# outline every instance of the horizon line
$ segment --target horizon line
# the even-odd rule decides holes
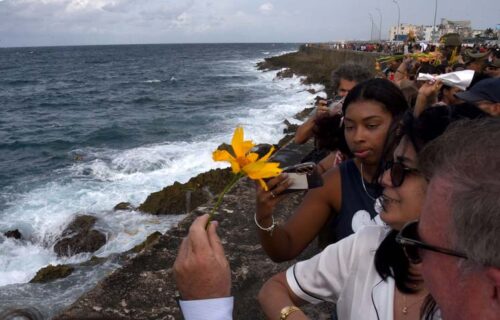
[[[125,46],[148,45],[196,45],[219,44],[295,44],[318,43],[329,43],[345,41],[373,41],[371,40],[331,40],[327,41],[316,41],[286,42],[288,41],[280,42],[268,41],[260,42],[180,42],[158,43],[136,43],[96,44],[65,44],[43,45],[32,45],[10,46],[2,46],[0,41],[0,49],[7,48],[41,48],[64,47],[74,47],[97,46]]]

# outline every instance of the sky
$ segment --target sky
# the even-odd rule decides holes
[[[382,15],[382,38],[388,38],[389,27],[397,24],[398,10],[393,0],[256,0],[0,0],[0,47],[68,45],[168,43],[216,43],[239,42],[315,42],[370,39],[371,26],[370,13],[378,26]],[[471,20],[473,29],[495,28],[500,22],[500,0],[397,0],[400,8],[400,22],[405,23],[433,25],[435,5],[437,1],[437,24],[442,17],[451,20]]]

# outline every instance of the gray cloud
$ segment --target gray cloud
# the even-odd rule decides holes
[[[349,1],[329,0],[264,0],[260,1],[250,0],[2,0],[0,4],[0,46],[22,46],[80,44],[151,43],[186,42],[298,42],[369,38],[371,25],[369,13],[379,22],[378,7],[382,13],[382,34],[386,37],[390,25],[394,25],[397,20],[397,9],[392,0],[353,0]],[[438,0],[438,17],[460,20],[471,19],[474,28],[494,27],[500,16],[500,2],[489,0],[466,1],[462,0]],[[432,25],[434,14],[434,0],[413,1],[398,0],[401,8],[401,22]]]

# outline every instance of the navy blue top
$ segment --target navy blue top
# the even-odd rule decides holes
[[[372,219],[378,215],[374,209],[375,199],[381,195],[383,189],[380,185],[368,183],[364,181],[367,190],[370,196],[368,196],[361,182],[361,175],[352,158],[340,164],[342,200],[340,211],[332,221],[333,237],[329,237],[334,242],[338,241],[357,231],[363,226],[369,224],[376,224]]]

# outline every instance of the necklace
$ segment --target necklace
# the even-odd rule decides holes
[[[407,305],[407,296],[405,293],[403,296],[404,304],[403,308],[401,310],[404,316],[405,314],[405,317],[408,313],[408,310],[415,305],[423,300],[426,296],[425,296],[421,298],[409,305]]]
[[[371,196],[368,191],[365,185],[364,181],[363,166],[363,162],[361,162],[360,166],[361,182],[364,190],[368,197],[374,201],[376,201],[376,199]]]

